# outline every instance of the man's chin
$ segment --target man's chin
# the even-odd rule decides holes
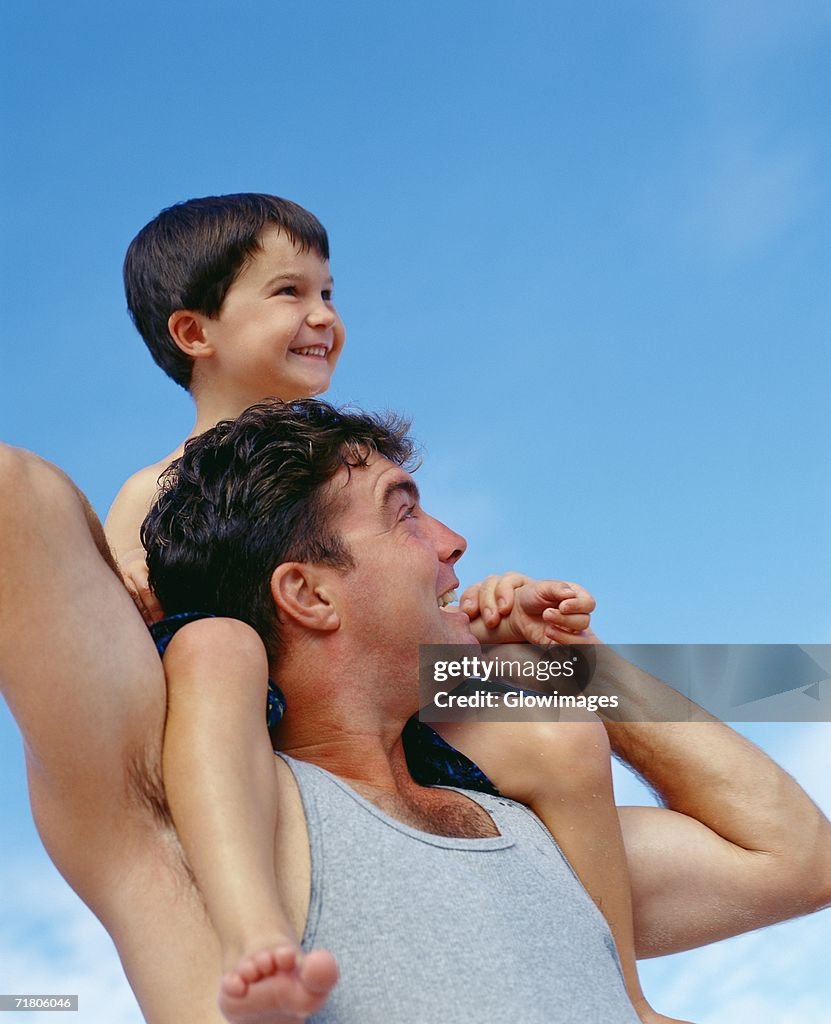
[[[443,638],[437,642],[442,643],[474,645],[478,646],[479,642],[470,629],[470,620],[467,614],[452,606],[440,611],[440,616],[443,621]]]

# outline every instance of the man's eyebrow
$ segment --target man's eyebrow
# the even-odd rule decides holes
[[[418,488],[413,480],[397,480],[391,482],[385,487],[381,501],[380,507],[382,512],[387,512],[396,494],[402,493],[409,497],[414,504],[418,504],[420,500],[420,496]]]

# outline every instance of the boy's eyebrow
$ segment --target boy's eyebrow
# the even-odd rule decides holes
[[[274,275],[262,286],[265,290],[269,289],[279,282],[288,280],[299,281],[307,281],[309,276],[301,272],[290,271],[288,270]],[[334,286],[334,280],[331,274],[325,279],[324,284],[331,290]]]

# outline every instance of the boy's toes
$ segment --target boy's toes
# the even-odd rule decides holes
[[[272,951],[274,966],[277,971],[284,972],[290,972],[294,970],[299,961],[297,948],[289,946],[278,947]]]
[[[248,984],[240,975],[238,971],[234,971],[224,974],[221,980],[221,992],[225,995],[232,998],[241,998],[245,995],[248,988]]]
[[[263,950],[254,955],[253,960],[259,973],[259,977],[265,977],[274,973],[276,969],[276,965],[274,955],[271,950]]]
[[[319,994],[325,994],[334,986],[338,979],[338,969],[334,956],[325,950],[313,950],[303,958],[300,969],[301,978],[305,987],[311,992]]]
[[[236,971],[245,982],[249,984],[257,981],[261,976],[260,970],[255,957],[244,957],[237,963]]]

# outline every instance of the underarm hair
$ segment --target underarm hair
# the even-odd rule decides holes
[[[128,768],[128,791],[138,804],[148,810],[156,823],[170,838],[175,848],[176,858],[184,876],[194,889],[198,891],[196,880],[191,868],[187,861],[176,833],[164,787],[159,764],[144,750],[136,756],[130,758]]]

